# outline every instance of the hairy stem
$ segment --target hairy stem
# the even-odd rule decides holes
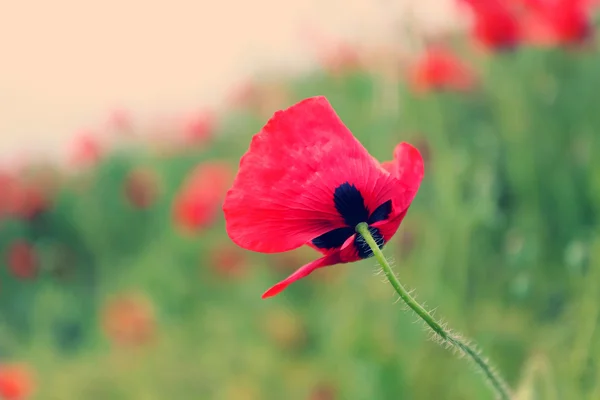
[[[505,400],[510,400],[510,396],[508,387],[504,381],[480,354],[479,352],[466,341],[437,322],[429,312],[415,300],[400,282],[393,272],[389,264],[371,233],[367,224],[363,222],[356,226],[356,232],[360,234],[369,246],[387,278],[400,297],[427,325],[440,340],[440,342],[449,346],[457,350],[461,354],[466,356],[472,360],[476,366],[483,374],[493,389],[498,399]]]

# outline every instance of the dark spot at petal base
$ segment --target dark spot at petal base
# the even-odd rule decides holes
[[[364,199],[361,193],[353,183],[345,182],[335,189],[333,198],[335,207],[347,226],[334,229],[312,240],[312,244],[318,248],[323,249],[335,249],[339,248],[355,233],[355,229],[358,224],[365,222],[371,224],[388,219],[392,211],[392,201],[389,200],[379,206],[369,216],[369,211],[365,204]],[[354,245],[356,248],[360,257],[365,259],[374,255],[368,245],[360,235],[357,235],[354,241]],[[379,230],[380,229],[370,227],[368,228],[381,249],[385,243],[384,239]]]
[[[392,209],[392,202],[393,201],[389,200],[378,207],[375,210],[370,216],[367,222],[369,225],[377,222],[386,220],[391,213]]]
[[[338,248],[342,246],[344,242],[354,234],[354,229],[349,227],[345,227],[332,230],[312,240],[313,245],[319,248],[325,249],[329,249]]]
[[[352,184],[346,182],[337,187],[334,192],[334,202],[336,210],[338,211],[343,218],[346,225],[353,228],[361,222],[366,222],[369,216],[369,212],[365,205],[363,196],[357,188]]]

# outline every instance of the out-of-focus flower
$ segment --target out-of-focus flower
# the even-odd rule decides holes
[[[174,201],[173,208],[173,214],[175,222],[178,226],[188,231],[195,231],[211,224],[215,219],[218,214],[226,192],[233,178],[234,173],[230,165],[223,162],[215,161],[201,164],[192,171],[185,180]]]
[[[216,120],[215,115],[206,110],[186,118],[183,124],[184,145],[197,146],[206,144],[211,139],[214,132]]]
[[[146,209],[152,206],[154,203],[158,194],[158,178],[156,174],[153,170],[145,168],[139,168],[131,171],[126,178],[124,190],[125,197],[132,206],[139,209]]]
[[[525,7],[525,15],[523,20],[524,34],[527,40],[534,44],[552,46],[578,44],[583,42],[592,34],[592,25],[590,20],[589,9],[583,0],[522,0]]]
[[[9,246],[7,256],[7,264],[10,271],[17,279],[33,279],[37,275],[38,269],[38,258],[32,245],[24,240],[16,240]]]
[[[48,197],[43,188],[32,182],[27,182],[22,178],[6,173],[0,172],[0,219],[3,217],[10,217],[22,219],[31,219],[47,209],[49,205]]]
[[[236,278],[242,276],[246,270],[248,262],[246,253],[237,247],[230,244],[224,244],[217,246],[210,248],[208,259],[212,267],[219,275],[230,278]]]
[[[106,305],[102,314],[102,325],[106,335],[113,342],[118,345],[125,346],[131,346],[145,344],[154,338],[156,326],[155,316],[153,306],[148,298],[138,293],[125,293],[117,296],[109,301]]]
[[[121,108],[116,108],[109,113],[107,121],[108,128],[112,131],[115,131],[119,133],[131,133],[133,129],[133,123],[131,115],[127,109]]]
[[[411,71],[411,83],[414,89],[419,92],[425,92],[435,90],[448,90],[467,91],[473,88],[476,84],[475,73],[470,67],[450,51],[442,47],[436,46],[428,49],[414,65]]]
[[[597,8],[600,7],[600,0],[581,0],[582,3],[586,10],[590,11],[594,11],[596,7]]]
[[[460,3],[465,4],[471,9],[473,16],[473,20],[472,33],[474,38],[485,47],[494,50],[499,50],[510,49],[518,45],[521,39],[521,31],[518,16],[509,1],[499,0],[459,0]]]
[[[325,383],[321,383],[314,388],[310,394],[308,400],[335,400],[338,398],[336,389],[333,385]]]
[[[33,374],[29,367],[24,364],[0,364],[0,398],[4,400],[26,400],[33,394],[35,385],[34,382]]]
[[[83,132],[77,136],[72,144],[70,156],[70,164],[75,167],[89,167],[98,163],[102,155],[102,149],[98,140],[89,132]]]

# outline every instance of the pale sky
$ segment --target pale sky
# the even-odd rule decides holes
[[[123,107],[131,111],[136,119],[149,119],[158,114],[179,113],[197,109],[204,104],[217,104],[231,85],[253,71],[284,69],[299,70],[312,64],[315,53],[311,43],[300,33],[308,27],[327,35],[358,39],[364,43],[389,40],[394,32],[393,26],[402,16],[414,23],[436,26],[452,25],[452,0],[404,0],[388,1],[366,0],[256,0],[252,1],[234,0],[205,1],[177,0],[51,0],[0,0],[0,156],[17,151],[56,153],[75,132],[98,124],[113,109]]]

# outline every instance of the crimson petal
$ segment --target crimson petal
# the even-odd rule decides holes
[[[228,234],[237,245],[250,250],[267,253],[281,252],[297,248],[330,231],[346,226],[344,219],[336,209],[334,201],[334,191],[345,183],[352,185],[364,196],[364,206],[369,210],[374,210],[383,203],[398,196],[399,188],[396,181],[366,150],[342,122],[325,97],[320,96],[307,99],[287,109],[276,113],[259,133],[255,135],[246,154],[242,157],[238,174],[223,206]]]

